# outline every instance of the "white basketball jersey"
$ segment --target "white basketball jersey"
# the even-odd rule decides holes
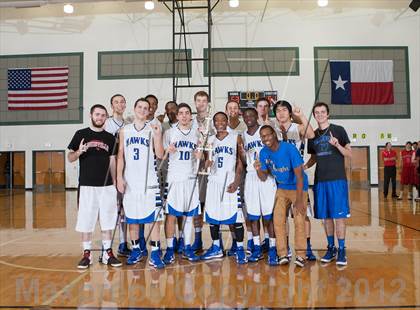
[[[287,129],[286,130],[287,140],[286,142],[293,144],[297,149],[299,152],[301,147],[302,141],[300,137],[299,130],[299,125],[295,123],[291,123],[290,127]],[[280,132],[279,139],[282,140],[282,135],[280,130]]]
[[[232,128],[228,126],[227,127],[227,131],[230,133],[235,133],[239,135],[241,135],[247,130],[247,126],[246,125],[242,119],[240,119],[240,121],[237,127],[236,128]]]
[[[128,186],[142,188],[146,186],[146,181],[148,188],[159,185],[158,184],[156,161],[155,155],[153,149],[153,134],[149,125],[147,124],[142,128],[136,128],[134,123],[124,126],[124,152],[125,164],[124,177]],[[148,174],[146,177],[146,170]]]
[[[114,117],[110,117],[105,121],[105,125],[104,129],[108,132],[115,136],[117,136],[118,131],[125,125],[129,123],[126,120],[120,121],[113,118]]]
[[[199,140],[199,133],[191,127],[189,130],[182,130],[177,126],[166,131],[164,135],[164,148],[166,149],[170,144],[174,144],[176,148],[176,152],[169,154],[168,175],[168,182],[187,180],[197,172],[196,161],[193,152],[196,148]]]
[[[248,134],[246,130],[243,135],[244,148],[246,152],[247,169],[246,167],[247,172],[256,172],[254,167],[254,163],[255,161],[259,156],[259,154],[264,145],[261,140],[260,134],[260,130],[261,126],[260,126],[253,135]]]
[[[209,180],[211,180],[223,183],[225,179],[231,180],[235,173],[237,156],[237,143],[238,135],[233,133],[229,133],[224,139],[220,140],[215,136],[212,136],[209,141],[213,150],[212,155],[213,165],[209,176]]]

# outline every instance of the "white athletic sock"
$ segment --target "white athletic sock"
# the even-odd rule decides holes
[[[254,245],[255,245],[259,246],[260,244],[260,237],[258,236],[253,236],[252,239],[253,239]]]
[[[192,233],[193,221],[192,217],[186,217],[184,225],[183,236],[184,234],[184,242],[185,246],[190,245],[191,245]]]
[[[83,250],[91,250],[92,248],[92,241],[84,241],[83,243],[82,241]]]
[[[267,239],[269,238],[269,234],[268,233],[264,233],[264,238]]]
[[[135,240],[131,240],[133,250],[135,248],[139,249],[140,247],[140,246],[139,242]]]
[[[159,248],[158,246],[151,246],[151,251],[155,251],[160,249]]]
[[[173,237],[171,238],[167,238],[166,240],[168,249],[169,248],[173,248],[174,244],[174,238]]]
[[[237,247],[243,247],[243,242],[237,242]]]
[[[218,240],[213,240],[213,244],[219,247],[220,247],[220,239],[216,239]]]
[[[253,235],[252,231],[247,231],[247,240],[249,240],[253,239]]]
[[[125,243],[126,241],[126,235],[127,223],[125,222],[121,222],[119,226],[119,237],[120,243]]]
[[[202,228],[200,227],[195,227],[195,233],[198,233],[202,231]]]
[[[103,240],[102,243],[104,250],[106,250],[110,248],[111,248],[111,240]]]
[[[275,247],[276,245],[276,239],[274,238],[269,238],[269,246],[271,247]]]
[[[183,238],[184,236],[183,232],[181,231],[183,230],[179,230],[179,235],[178,233],[179,238]]]

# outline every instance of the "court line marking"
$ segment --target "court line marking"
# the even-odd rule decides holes
[[[46,306],[50,307],[50,304],[56,299],[63,293],[72,287],[89,273],[87,273],[84,272],[62,288],[62,289],[55,293],[55,294],[45,301],[43,303],[40,307]]]

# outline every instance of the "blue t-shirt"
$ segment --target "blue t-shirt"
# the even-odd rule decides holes
[[[288,190],[296,190],[296,177],[293,169],[303,165],[303,160],[299,152],[293,144],[281,142],[279,140],[279,148],[275,151],[273,151],[265,145],[260,152],[261,169],[265,171],[269,170],[275,178],[277,184],[277,188]],[[303,171],[303,190],[308,191],[308,180],[307,176]]]

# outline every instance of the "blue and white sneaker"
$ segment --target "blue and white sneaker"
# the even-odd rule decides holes
[[[346,252],[345,248],[341,249],[339,247],[338,252],[336,263],[336,265],[345,266],[347,265],[347,261]]]
[[[139,240],[139,244],[141,252],[143,257],[147,257],[148,256],[148,252],[146,244],[146,242],[145,238],[140,238]]]
[[[200,236],[197,236],[197,234],[193,244],[191,246],[192,250],[196,252],[201,250],[203,249],[203,245],[201,235],[200,233]]]
[[[235,242],[233,239],[232,244],[232,245],[230,249],[229,251],[228,249],[227,256],[236,256],[237,248],[236,240]]]
[[[238,264],[246,264],[248,261],[244,248],[242,246],[238,246],[237,249],[236,256],[236,260]]]
[[[187,245],[185,248],[182,256],[183,258],[193,262],[200,260],[200,256],[198,256],[196,255],[194,250],[192,249],[191,245]]]
[[[131,252],[131,251],[128,247],[128,243],[126,242],[122,242],[124,243],[120,243],[118,248],[117,255],[120,256],[125,257],[129,257]]]
[[[263,253],[267,253],[269,250],[269,238],[265,238],[262,243],[261,245],[261,249]]]
[[[253,248],[253,250],[251,254],[248,258],[248,261],[251,262],[257,262],[262,259],[263,259],[263,255],[261,250],[261,246],[259,245],[254,245]]]
[[[337,253],[337,248],[334,246],[328,246],[326,254],[321,258],[321,262],[325,263],[329,263],[335,259],[336,259]]]
[[[168,265],[174,262],[175,261],[175,257],[174,248],[172,247],[173,248],[168,247],[164,256],[163,259],[164,264]]]
[[[177,248],[177,252],[178,254],[182,254],[184,251],[185,246],[184,245],[184,238],[182,237],[181,236],[178,240]]]
[[[246,253],[250,255],[253,253],[254,245],[253,239],[249,239],[247,242],[247,246]]]
[[[127,265],[133,265],[140,261],[142,258],[143,257],[140,249],[138,248],[133,248],[126,262]]]
[[[306,252],[306,259],[309,261],[316,261],[317,258],[316,257],[313,253],[311,247],[312,246],[308,246]]]
[[[153,250],[155,251],[151,251],[151,253],[149,261],[149,265],[150,265],[158,269],[160,269],[164,268],[165,265],[161,258],[159,252],[161,251],[157,250]]]
[[[221,258],[223,257],[223,253],[222,249],[218,246],[214,244],[212,244],[212,246],[202,255],[200,257],[201,260],[209,260],[217,258]]]
[[[276,247],[270,247],[268,253],[268,263],[270,266],[274,266],[279,264],[279,261],[277,253]]]

